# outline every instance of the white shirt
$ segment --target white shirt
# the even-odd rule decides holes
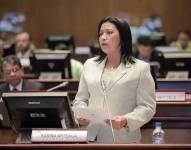
[[[9,85],[10,91],[13,91],[15,89],[18,91],[22,91],[23,80],[21,80],[21,82],[15,87],[10,84]]]
[[[24,53],[20,52],[19,52],[16,54],[18,58],[29,58],[31,54],[31,50],[30,49],[25,52]]]

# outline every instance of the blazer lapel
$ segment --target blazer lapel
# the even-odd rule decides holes
[[[26,80],[23,79],[22,86],[22,91],[26,90],[27,89],[27,85],[26,86],[27,82],[26,84]]]
[[[97,71],[96,75],[97,73],[97,77],[99,84],[99,89],[100,87],[102,92],[103,90],[103,85],[102,87],[101,77],[104,70],[105,65],[107,58],[107,56],[102,62],[97,64],[97,69],[98,67]]]
[[[129,63],[128,62],[125,66],[122,62],[117,69],[115,73],[115,77],[114,75],[113,79],[110,80],[107,87],[106,86],[106,91],[110,90],[114,85],[118,81],[128,72],[130,67],[131,67],[131,64]],[[103,87],[101,80],[101,77],[104,70],[105,65],[107,58],[107,56],[102,62],[97,64],[98,65],[97,74],[98,79],[100,84],[99,83],[99,88],[103,89],[102,90],[102,91],[104,90]]]
[[[115,75],[113,78],[114,79],[111,79],[108,85],[107,90],[107,91],[111,89],[124,75],[126,75],[129,70],[129,69],[131,66],[130,62],[129,64],[128,62],[125,66],[122,62],[116,70]]]

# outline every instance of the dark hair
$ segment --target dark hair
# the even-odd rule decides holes
[[[137,40],[137,44],[147,46],[153,46],[153,43],[150,37],[148,36],[139,36]]]
[[[18,58],[14,55],[10,55],[6,56],[3,60],[3,63],[2,68],[4,64],[7,64],[16,65],[20,68],[22,68],[21,62],[20,62],[19,58]]]
[[[181,34],[179,33],[183,33],[186,34],[190,39],[191,37],[191,35],[189,30],[182,30],[178,32],[178,36]]]
[[[29,41],[32,41],[32,37],[30,33],[25,31],[21,32],[16,35],[18,36],[22,34],[27,34],[28,36]]]
[[[119,33],[120,37],[120,43],[121,49],[120,47],[121,59],[121,63],[122,61],[125,65],[126,63],[127,62],[134,63],[134,61],[132,55],[132,38],[130,28],[128,24],[128,23],[123,20],[116,17],[111,16],[104,18],[103,18],[100,22],[98,26],[98,31],[97,35],[99,40],[99,35],[100,29],[102,25],[103,24],[107,22],[112,23],[117,29]],[[106,55],[101,49],[99,52],[99,56],[97,60],[95,60],[101,62],[106,56]]]

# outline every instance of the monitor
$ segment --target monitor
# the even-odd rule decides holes
[[[92,57],[96,57],[95,56],[99,55],[100,49],[101,51],[99,44],[98,43],[94,43],[89,46],[90,48],[90,50]]]
[[[165,68],[164,68],[166,72],[173,71],[186,71],[190,72],[191,70],[191,52],[186,52],[178,51],[176,52],[166,52],[164,53],[165,63]]]
[[[51,35],[47,37],[46,40],[45,40],[48,47],[48,48],[52,49],[56,49],[54,48],[59,44],[65,44],[69,49],[73,50],[75,49],[75,45],[74,38],[72,35]]]
[[[69,50],[61,51],[63,50],[56,50],[54,51],[46,49],[40,49],[34,51],[34,54],[31,58],[30,56],[30,61],[32,68],[33,71],[39,78],[42,73],[54,73],[61,74],[61,78],[72,78],[71,67],[70,58],[71,60],[71,54]],[[52,76],[55,77],[55,75]]]
[[[152,41],[152,45],[155,46],[163,46],[167,45],[166,38],[165,34],[162,32],[153,32],[150,36]]]
[[[24,133],[31,134],[32,129],[37,128],[61,128],[65,129],[72,128],[76,127],[72,111],[71,110],[70,103],[68,97],[67,92],[13,92],[6,92],[8,93],[3,93],[2,98],[7,110],[13,130],[17,133],[19,133],[19,135]]]

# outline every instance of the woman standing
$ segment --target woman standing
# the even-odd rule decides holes
[[[83,118],[77,117],[77,121],[82,125],[88,125],[88,139],[92,141],[94,140],[98,143],[138,143],[141,139],[140,127],[142,126],[152,118],[155,113],[156,106],[155,99],[155,87],[153,79],[150,73],[150,68],[149,64],[132,57],[132,39],[129,25],[124,21],[115,17],[107,17],[100,21],[98,28],[98,35],[99,43],[101,48],[100,55],[97,57],[89,59],[85,62],[83,72],[80,80],[79,87],[74,103],[74,107],[78,107],[101,108],[110,113],[115,118],[111,121],[108,121],[104,124],[91,124],[90,121]]]

